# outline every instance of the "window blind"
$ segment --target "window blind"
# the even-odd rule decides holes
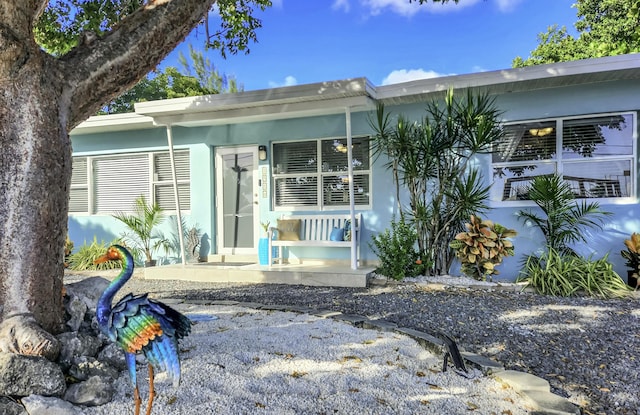
[[[101,158],[93,160],[94,185],[95,189],[94,196],[95,200],[94,207],[95,213],[113,213],[119,211],[131,211],[135,199],[142,195],[150,201],[149,160],[149,155],[129,155],[116,158]]]
[[[73,157],[72,166],[72,173],[69,204],[69,212],[76,213],[88,213],[89,209],[88,196],[88,163],[86,157]]]

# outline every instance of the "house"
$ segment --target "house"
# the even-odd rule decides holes
[[[373,158],[369,144],[369,118],[377,103],[384,103],[387,110],[417,120],[424,116],[425,103],[440,96],[451,86],[457,93],[468,88],[494,95],[510,140],[491,154],[478,158],[486,181],[492,184],[490,218],[520,233],[514,240],[516,258],[507,258],[501,268],[503,279],[515,279],[522,256],[538,250],[544,241],[538,230],[518,221],[515,211],[535,205],[526,199],[526,185],[532,176],[561,171],[579,196],[598,201],[603,209],[613,212],[603,232],[590,233],[590,244],[578,247],[578,251],[600,257],[608,252],[618,274],[627,274],[619,251],[624,248],[623,241],[632,231],[640,231],[640,209],[638,205],[638,112],[640,108],[640,55],[635,54],[427,79],[376,87],[365,78],[352,79],[245,92],[137,103],[135,113],[91,117],[71,132],[74,151],[68,234],[77,246],[94,239],[109,241],[125,230],[109,215],[118,210],[126,210],[134,198],[144,193],[170,212],[177,211],[169,147],[174,151],[175,179],[181,212],[188,224],[197,225],[205,235],[202,253],[225,255],[255,254],[261,232],[260,222],[275,222],[280,215],[294,213],[351,213],[349,185],[353,185],[353,209],[363,216],[360,261],[372,264],[377,260],[368,243],[373,235],[387,228],[396,208],[392,180],[382,161]],[[301,247],[290,250],[290,259],[350,260],[349,250]]]

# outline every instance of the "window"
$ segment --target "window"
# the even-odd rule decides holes
[[[153,200],[167,211],[175,211],[175,204],[169,152],[157,152],[92,157],[73,157],[72,179],[69,213],[113,214],[118,211],[126,211],[132,207],[135,199],[141,195]],[[190,166],[188,150],[174,151],[181,210],[190,211]]]
[[[274,143],[272,149],[273,193],[275,209],[295,207],[299,209],[319,210],[326,209],[343,209],[349,206],[349,180],[348,175],[347,144],[346,138],[337,138],[296,142]],[[359,137],[352,140],[353,172],[355,205],[365,207],[370,206],[370,153],[368,137]]]
[[[492,156],[492,167],[494,184],[491,193],[491,200],[498,201],[528,200],[529,185],[535,176],[559,173],[570,184],[577,198],[621,198],[635,196],[635,118],[634,114],[624,114],[600,115],[580,118],[566,118],[504,125],[505,137],[494,149]]]
[[[175,211],[176,209],[173,187],[173,180],[171,172],[171,166],[169,152],[164,153],[157,153],[153,155],[154,162],[153,191],[154,189],[155,200],[161,208],[170,211]],[[174,151],[174,157],[176,172],[177,186],[180,200],[181,210],[190,210],[190,167],[189,158],[190,156],[188,151]]]
[[[74,157],[72,164],[72,175],[70,191],[69,212],[72,213],[85,213],[89,211],[89,184],[88,186],[89,178],[87,164],[88,160],[87,157]]]

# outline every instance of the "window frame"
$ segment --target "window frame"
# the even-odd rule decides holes
[[[594,113],[578,115],[521,120],[504,122],[503,126],[515,125],[531,123],[544,123],[555,122],[556,134],[556,158],[541,160],[502,162],[494,163],[492,154],[488,155],[489,162],[488,173],[492,186],[496,186],[493,176],[495,167],[521,166],[527,164],[533,164],[537,166],[548,165],[554,166],[558,174],[563,175],[566,165],[584,162],[584,158],[564,158],[563,153],[563,147],[564,125],[565,121],[582,120],[611,116],[629,116],[631,120],[630,124],[632,150],[630,155],[615,155],[595,156],[588,159],[594,162],[609,161],[630,161],[630,190],[628,196],[618,197],[584,198],[575,198],[580,200],[596,201],[601,204],[623,204],[636,203],[638,194],[637,162],[638,116],[638,111],[620,111],[616,112]],[[521,207],[536,206],[532,200],[495,200],[490,197],[489,202],[490,207]]]
[[[123,152],[105,153],[92,155],[84,154],[79,154],[73,155],[73,160],[78,159],[86,159],[86,175],[87,179],[86,183],[76,183],[71,185],[70,200],[72,196],[71,192],[75,189],[87,189],[87,211],[83,212],[68,212],[68,216],[107,216],[116,213],[116,210],[112,211],[104,211],[98,212],[96,208],[97,178],[95,172],[95,162],[107,159],[121,160],[130,157],[135,157],[146,156],[147,164],[148,174],[145,178],[147,189],[147,193],[153,201],[157,201],[157,187],[170,185],[173,186],[173,182],[172,178],[164,180],[156,180],[157,174],[155,166],[155,160],[158,155],[168,155],[169,149],[158,149],[158,150],[138,152]],[[188,148],[176,148],[173,153],[187,153],[186,161],[188,164],[187,168],[189,172],[188,179],[178,179],[178,186],[182,185],[186,185],[189,197],[186,201],[181,198],[181,205],[186,203],[189,208],[180,211],[188,215],[191,211],[191,150]],[[176,214],[176,209],[164,209],[165,214],[170,215]]]
[[[280,141],[275,141],[270,143],[270,152],[271,156],[269,164],[270,168],[270,183],[271,191],[270,200],[273,211],[289,212],[290,211],[341,211],[348,210],[350,206],[349,202],[343,205],[336,205],[326,204],[323,189],[324,177],[335,177],[340,174],[335,171],[323,171],[322,152],[322,146],[323,142],[336,140],[346,140],[347,136],[334,136],[329,137]],[[276,173],[274,153],[275,154],[274,146],[283,144],[308,143],[313,141],[316,146],[316,172],[287,173]],[[317,195],[317,203],[314,205],[292,205],[278,206],[276,203],[276,179],[303,177],[315,177],[317,181],[316,189]],[[352,140],[366,140],[368,145],[368,169],[357,170],[353,170],[354,181],[356,176],[363,176],[368,177],[369,193],[367,204],[358,204],[356,201],[354,205],[357,210],[369,210],[372,208],[373,190],[373,162],[371,146],[372,139],[370,135],[364,134],[362,135],[352,136]]]

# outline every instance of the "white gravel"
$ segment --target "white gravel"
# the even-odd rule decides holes
[[[472,379],[467,379],[451,371],[442,372],[442,357],[427,351],[410,338],[397,334],[357,328],[347,323],[304,314],[264,311],[231,306],[206,306],[181,304],[176,307],[198,321],[204,316],[215,315],[218,319],[196,322],[192,334],[181,342],[182,358],[182,382],[175,390],[163,373],[156,376],[157,395],[153,408],[153,415],[208,414],[386,414],[527,414],[529,408],[513,390],[474,370]],[[116,383],[117,392],[113,402],[99,407],[85,408],[86,415],[133,413],[132,386],[124,372]],[[148,391],[146,367],[138,366],[138,373],[144,412]]]

